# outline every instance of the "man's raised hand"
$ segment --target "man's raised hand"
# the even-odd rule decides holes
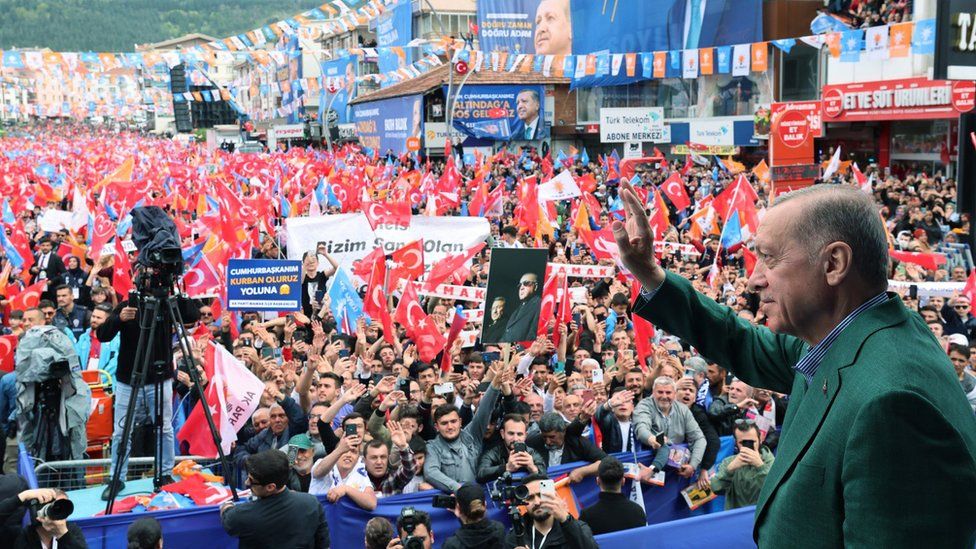
[[[623,203],[626,217],[625,222],[613,221],[611,228],[618,246],[621,261],[645,288],[652,289],[659,287],[665,276],[664,270],[656,263],[654,255],[654,238],[644,206],[640,202],[632,186],[626,182],[621,182],[619,189],[620,198]]]

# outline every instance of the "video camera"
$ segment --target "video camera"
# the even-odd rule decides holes
[[[489,493],[492,500],[506,508],[515,534],[517,546],[525,546],[526,530],[518,507],[527,501],[529,494],[528,487],[522,484],[516,484],[511,472],[506,471],[491,486]]]
[[[398,524],[407,535],[401,539],[401,544],[404,549],[424,549],[424,544],[422,539],[413,536],[416,527],[423,522],[417,515],[416,511],[413,506],[402,507]]]
[[[164,210],[156,206],[138,207],[132,210],[132,229],[133,241],[139,251],[137,262],[149,276],[149,286],[155,288],[161,287],[170,288],[183,273],[183,260],[180,237],[175,223]],[[137,283],[135,287],[140,288],[142,284]]]
[[[492,500],[506,506],[517,506],[522,504],[528,499],[528,488],[520,484],[516,484],[512,476],[511,472],[506,471],[491,487],[489,493]]]

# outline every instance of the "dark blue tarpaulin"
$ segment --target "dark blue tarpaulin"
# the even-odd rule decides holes
[[[72,521],[82,529],[91,548],[112,548],[125,546],[125,533],[131,522],[144,515],[152,516],[161,522],[167,547],[205,547],[209,548],[236,547],[236,542],[222,530],[217,506],[188,509],[86,518]],[[329,526],[332,547],[362,547],[365,523],[374,516],[383,516],[394,522],[404,506],[411,506],[431,514],[436,548],[458,528],[458,521],[450,511],[430,507],[437,490],[381,498],[376,509],[370,512],[360,509],[345,498],[334,504],[323,501]],[[686,521],[681,520],[692,515],[679,493],[690,481],[668,472],[664,488],[644,484],[643,495],[649,524],[666,527],[677,524],[675,546],[687,546],[682,524],[694,520],[698,527],[709,531],[710,539],[729,547],[739,547],[741,539],[751,540],[752,514],[748,512],[748,520],[721,518],[728,514],[699,516]],[[580,509],[596,502],[599,492],[593,477],[571,486]],[[489,518],[509,524],[504,508],[489,503]],[[577,463],[550,468],[549,475],[556,478],[581,465]],[[717,498],[708,508],[696,510],[695,515],[722,510],[722,498]],[[656,547],[671,546],[661,536],[671,531],[664,527],[653,536]],[[731,438],[724,437],[719,459],[731,453]],[[638,454],[638,462],[650,464],[652,452]],[[633,461],[632,455],[616,454],[623,461]],[[622,546],[613,539],[600,547]],[[713,517],[723,525],[711,527]],[[642,532],[646,529],[639,529],[632,532]],[[629,482],[624,489],[629,491]]]

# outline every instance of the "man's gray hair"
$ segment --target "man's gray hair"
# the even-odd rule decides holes
[[[538,422],[539,431],[544,433],[557,432],[565,432],[566,428],[566,422],[558,413],[550,412],[543,415]]]
[[[784,194],[776,198],[773,207],[797,199],[809,199],[809,204],[805,205],[791,223],[792,236],[808,251],[810,263],[815,263],[825,246],[833,242],[843,242],[850,246],[852,253],[852,269],[866,284],[881,289],[886,288],[889,270],[889,259],[886,229],[881,222],[878,207],[868,195],[859,189],[849,186],[820,184]]]
[[[580,364],[580,368],[582,368],[588,365],[591,365],[595,367],[595,368],[599,368],[600,364],[596,359],[591,358],[587,358],[583,360],[582,360]]]
[[[656,378],[653,383],[653,388],[660,386],[668,385],[672,387],[672,388],[676,388],[676,383],[674,379],[670,377],[662,375]]]

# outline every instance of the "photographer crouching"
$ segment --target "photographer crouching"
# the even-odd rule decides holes
[[[30,523],[22,528],[12,528],[8,526],[0,534],[0,547],[16,549],[52,548],[65,549],[88,548],[87,544],[80,528],[66,520],[73,511],[73,505],[63,490],[45,488],[26,490],[0,501],[0,524],[7,525],[9,517],[21,512],[25,508],[30,511]]]

